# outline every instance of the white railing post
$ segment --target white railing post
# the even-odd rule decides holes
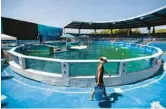
[[[12,54],[8,53],[9,62],[10,61],[12,61]]]
[[[21,57],[19,57],[19,64],[23,70],[24,69],[26,68],[25,63],[25,58]]]
[[[162,61],[162,55],[159,55],[159,60]]]
[[[122,76],[126,75],[127,71],[127,62],[120,62],[119,67],[119,72],[121,76]]]
[[[63,62],[61,62],[61,68],[62,74],[62,78],[68,78],[69,76],[69,63]]]
[[[150,58],[150,66],[153,67],[155,66],[156,59],[154,58]]]
[[[121,62],[119,62],[119,66],[118,71],[119,73],[118,74],[122,75],[122,69],[123,63]]]

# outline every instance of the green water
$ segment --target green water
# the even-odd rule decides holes
[[[53,58],[68,59],[81,59],[85,60],[90,59],[98,59],[102,56],[104,56],[108,58],[109,59],[124,59],[137,57],[144,56],[147,54],[142,54],[136,51],[132,51],[126,48],[122,48],[116,47],[112,45],[109,46],[105,45],[89,45],[87,49],[81,50],[71,50],[66,52],[58,53],[54,54]]]
[[[148,56],[148,54],[140,53],[139,50],[131,50],[127,48],[123,48],[117,47],[113,45],[100,45],[94,44],[96,45],[90,45],[86,48],[88,49],[80,50],[70,50],[62,52],[51,54],[49,54],[49,50],[44,50],[38,51],[40,50],[35,50],[30,52],[26,52],[26,55],[34,56],[45,57],[51,58],[64,59],[81,59],[85,60],[92,59],[98,59],[102,56],[104,56],[108,58],[109,59],[123,59],[139,57],[144,56]]]
[[[51,55],[50,56],[49,51],[43,50],[40,51],[26,52],[26,55],[36,56],[43,57],[60,59],[64,59],[69,60],[67,59],[74,60],[78,60],[82,59],[83,60],[98,59],[102,56],[104,56],[108,58],[109,59],[125,59],[139,57],[146,56],[150,55],[141,52],[137,49],[132,49],[116,47],[115,45],[107,44],[99,44],[95,43],[95,44],[88,45],[87,49],[81,50],[71,50],[58,53],[55,53]],[[70,63],[69,66],[70,76],[88,76],[95,75],[98,64],[99,63]],[[35,60],[31,60],[27,59],[26,62],[28,64],[28,68],[30,68],[43,71],[54,73],[61,73],[61,69],[60,64],[53,62]],[[148,60],[139,60],[141,61],[137,61],[129,62],[127,65],[127,72],[129,73],[146,69],[150,67],[150,61]],[[111,74],[114,75],[114,74],[118,74],[119,63],[113,62],[115,63],[106,63],[105,66],[105,70]]]

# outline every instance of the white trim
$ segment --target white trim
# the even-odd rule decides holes
[[[5,40],[6,42],[6,40],[10,41],[11,40],[16,41],[17,39],[17,38],[9,35],[3,34],[1,32],[1,40]]]
[[[69,77],[73,79],[76,78],[95,78],[95,76],[74,76],[76,77],[72,76],[74,77]],[[120,77],[122,75],[119,74],[115,74],[117,75],[112,75],[110,76],[106,75],[102,76],[105,78],[112,77]]]
[[[62,74],[54,73],[50,73],[36,70],[32,69],[26,69],[25,72],[31,72],[35,74],[48,76],[55,77],[62,77]]]

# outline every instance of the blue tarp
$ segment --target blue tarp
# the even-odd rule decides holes
[[[43,36],[43,40],[56,40],[56,38],[58,38],[62,35],[62,31],[63,29],[62,28],[54,27],[47,26],[39,24],[38,25],[38,30]]]

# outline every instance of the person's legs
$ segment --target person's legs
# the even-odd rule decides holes
[[[110,100],[109,99],[106,93],[105,85],[103,83],[103,89],[104,87],[103,91],[104,97],[105,95],[106,100]],[[89,99],[90,100],[94,100],[94,93],[95,95],[94,89]]]
[[[106,93],[105,85],[103,83],[103,86],[104,90],[103,91],[105,92],[103,92],[106,99],[106,100],[110,100],[109,99]]]
[[[107,97],[105,86],[103,85],[104,90],[103,93],[104,91],[104,96]]]
[[[40,44],[44,44],[43,40],[41,38],[40,40]]]
[[[94,89],[89,99],[90,100],[94,100],[94,93],[95,95]]]
[[[89,99],[90,100],[94,100],[94,96],[95,92],[94,89]],[[97,84],[97,78],[95,76],[95,80]]]

